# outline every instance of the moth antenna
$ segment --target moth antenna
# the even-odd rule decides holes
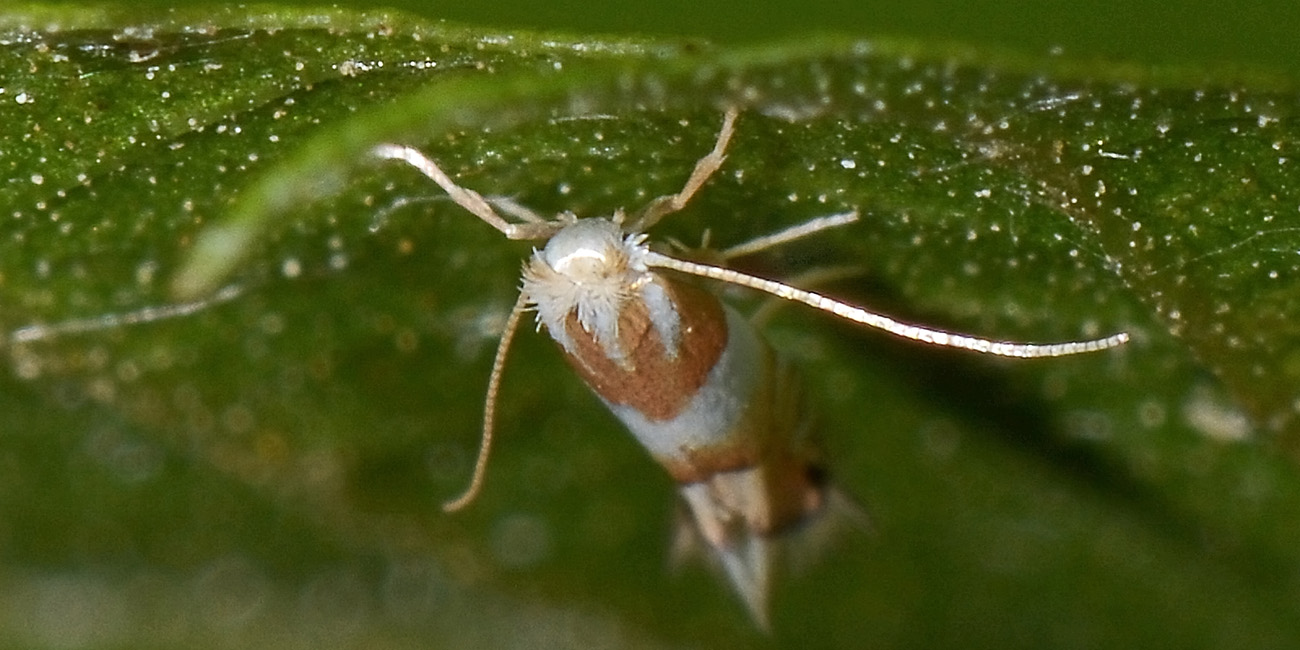
[[[867,271],[861,266],[833,266],[819,267],[798,274],[791,279],[792,286],[813,287],[866,275]],[[750,315],[749,321],[757,328],[762,329],[779,310],[793,303],[771,296]]]
[[[454,202],[502,233],[509,239],[542,239],[550,236],[560,229],[561,225],[551,222],[545,222],[511,223],[497,213],[486,199],[476,191],[458,185],[431,159],[415,148],[396,144],[379,144],[370,151],[372,155],[381,159],[391,159],[400,160],[415,168],[440,186]]]
[[[498,344],[489,378],[485,401],[481,442],[470,483],[458,497],[444,502],[442,507],[445,512],[455,512],[470,504],[477,496],[481,489],[491,448],[494,427],[496,403],[507,354],[522,315],[526,310],[528,300],[525,294],[521,292],[510,312]]]
[[[935,345],[964,349],[981,353],[1007,357],[1026,358],[1059,357],[1109,349],[1126,343],[1129,339],[1128,333],[1122,332],[1100,339],[1049,344],[1020,343],[991,340],[912,325],[808,291],[725,268],[686,261],[649,251],[645,259],[646,264],[725,282],[765,292],[790,301],[798,302],[860,324],[883,330],[893,335]]]

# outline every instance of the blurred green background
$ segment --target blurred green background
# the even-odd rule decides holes
[[[968,0],[861,1],[845,0],[663,0],[656,2],[623,0],[587,1],[472,0],[367,2],[355,0],[333,4],[360,9],[396,8],[431,17],[506,28],[558,30],[567,32],[699,37],[723,43],[754,41],[817,32],[833,32],[857,36],[881,35],[954,40],[1013,47],[1031,53],[1059,47],[1071,56],[1102,56],[1134,61],[1176,64],[1202,63],[1260,65],[1300,70],[1300,57],[1295,56],[1300,42],[1300,3],[1283,0],[1231,3],[1208,0],[1163,1],[1159,0]],[[173,0],[139,0],[135,5],[164,7],[201,5]],[[294,0],[284,5],[318,6],[323,3]]]

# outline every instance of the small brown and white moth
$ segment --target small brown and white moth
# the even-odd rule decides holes
[[[478,193],[458,185],[430,159],[412,147],[384,143],[372,151],[378,158],[403,160],[436,182],[452,200],[511,239],[547,240],[524,266],[522,288],[501,336],[488,383],[481,448],[469,488],[444,506],[447,511],[461,509],[475,497],[482,484],[492,437],[495,405],[508,348],[523,313],[531,309],[579,375],[677,482],[697,537],[704,540],[759,625],[766,628],[771,575],[778,545],[792,534],[813,527],[836,511],[838,495],[827,485],[790,376],[750,322],[707,291],[683,280],[682,275],[695,275],[761,291],[908,339],[995,355],[1026,358],[1064,356],[1113,348],[1128,341],[1125,332],[1095,340],[1049,344],[1000,342],[908,324],[795,287],[724,268],[671,257],[650,249],[644,232],[666,216],[682,209],[723,163],[738,112],[727,110],[713,149],[699,160],[680,192],[656,198],[630,216],[619,210],[609,217],[581,218],[568,211],[548,220],[508,200],[491,203]],[[750,252],[857,219],[856,212],[824,218],[730,249],[736,254]]]

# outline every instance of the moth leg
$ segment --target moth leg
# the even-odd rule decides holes
[[[725,112],[723,123],[712,150],[697,161],[695,168],[681,190],[674,194],[663,195],[652,200],[637,213],[629,229],[632,232],[643,232],[654,225],[665,216],[681,210],[719,168],[725,159],[725,151],[734,132],[734,125],[739,109],[731,108]]]
[[[834,228],[848,225],[859,221],[859,212],[855,209],[848,212],[814,218],[782,230],[752,239],[719,251],[720,258],[725,261],[761,252],[773,248]]]
[[[514,217],[523,222],[530,223],[549,223],[550,221],[526,206],[514,200],[513,198],[504,196],[494,196],[487,200],[498,209],[510,216]]]
[[[431,159],[413,147],[393,144],[382,144],[372,148],[372,155],[382,159],[394,159],[403,161],[418,170],[442,188],[453,201],[505,235],[508,239],[541,239],[552,236],[561,226],[544,220],[540,223],[532,222],[519,224],[509,222],[498,214],[481,194],[457,184]]]

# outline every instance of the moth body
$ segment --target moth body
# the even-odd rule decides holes
[[[815,447],[804,433],[797,401],[782,397],[773,353],[747,319],[705,290],[648,268],[644,235],[622,233],[615,220],[585,218],[557,233],[526,267],[522,292],[549,334],[559,343],[572,367],[676,482],[699,538],[710,548],[756,620],[766,626],[770,573],[777,554],[774,541],[815,515],[826,500]]]
[[[630,216],[619,210],[607,218],[579,218],[569,211],[548,220],[506,199],[495,203],[516,220],[507,220],[478,192],[459,186],[430,159],[409,146],[387,144],[374,148],[376,157],[406,161],[440,186],[453,201],[511,239],[546,240],[525,265],[521,290],[499,342],[488,384],[481,448],[468,489],[443,507],[451,512],[468,504],[481,488],[492,438],[496,401],[508,349],[522,314],[530,308],[578,374],[676,482],[689,522],[677,539],[698,539],[723,569],[759,625],[766,627],[772,569],[780,550],[821,537],[848,516],[858,516],[845,499],[826,484],[819,450],[813,439],[796,380],[747,319],[683,277],[693,275],[757,290],[904,338],[988,354],[1024,358],[1064,356],[1107,349],[1127,342],[1125,332],[1101,339],[1049,344],[997,341],[910,324],[803,289],[718,266],[695,263],[651,251],[644,233],[662,218],[683,208],[722,164],[738,112],[728,109],[712,150],[699,160],[680,191],[656,198]],[[722,258],[744,255],[857,220],[857,210],[812,220],[725,250]]]

